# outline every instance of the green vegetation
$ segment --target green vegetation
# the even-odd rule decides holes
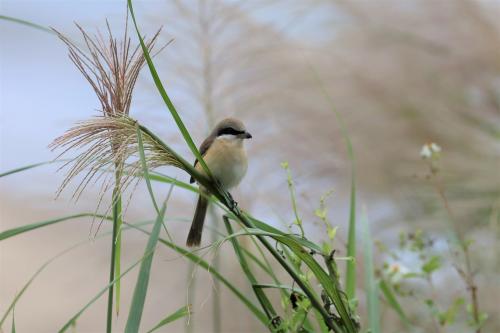
[[[61,34],[56,33],[68,45],[72,59],[88,80],[88,68],[81,64],[87,60],[98,69],[97,82],[106,82],[102,86],[90,80],[103,107],[103,116],[83,121],[54,141],[53,148],[84,149],[82,153],[70,162],[71,168],[62,188],[79,173],[87,173],[77,190],[80,194],[93,177],[112,172],[111,216],[88,213],[75,214],[32,223],[0,232],[0,242],[37,229],[88,217],[113,224],[112,232],[97,237],[110,239],[109,281],[73,316],[69,318],[59,332],[64,332],[77,325],[79,317],[103,295],[107,293],[106,331],[112,331],[114,301],[116,314],[120,316],[121,279],[135,268],[139,270],[127,316],[125,332],[132,333],[141,331],[154,332],[180,318],[198,315],[191,312],[191,304],[181,305],[177,311],[167,315],[152,328],[140,326],[147,298],[154,255],[158,247],[165,247],[182,256],[193,265],[206,271],[246,307],[248,316],[261,323],[262,331],[279,332],[333,332],[337,333],[382,332],[381,312],[384,307],[394,312],[407,332],[419,329],[419,324],[404,306],[409,297],[415,297],[432,317],[437,332],[456,323],[460,312],[466,308],[469,327],[479,333],[487,317],[480,309],[470,254],[470,240],[465,238],[456,223],[444,192],[437,165],[441,150],[436,144],[425,145],[422,156],[429,166],[429,179],[435,180],[435,188],[444,205],[456,243],[453,248],[461,254],[452,261],[467,288],[444,308],[434,296],[433,277],[449,259],[436,252],[432,243],[424,232],[401,233],[399,251],[390,251],[381,243],[373,242],[370,222],[365,210],[357,217],[357,184],[354,149],[346,127],[321,79],[312,68],[316,81],[328,100],[339,124],[350,163],[349,220],[345,247],[337,239],[337,226],[329,220],[325,202],[332,192],[321,196],[316,214],[329,240],[319,244],[310,240],[304,227],[306,222],[299,212],[296,191],[289,162],[283,162],[288,188],[294,220],[287,230],[283,231],[253,216],[234,201],[231,195],[215,182],[181,117],[162,83],[151,54],[158,34],[148,41],[144,39],[135,15],[132,0],[127,0],[127,4],[140,45],[132,52],[132,59],[126,58],[130,45],[120,52],[110,31],[110,48],[112,56],[100,64],[98,59],[106,52],[80,28],[90,50],[83,51]],[[165,224],[169,199],[176,189],[198,193],[196,187],[154,170],[162,165],[183,170],[210,191],[210,201],[224,212],[221,223],[226,228],[209,247],[217,249],[227,243],[231,245],[245,281],[254,294],[248,295],[220,270],[218,265],[212,265],[194,252],[180,245],[171,237]],[[188,161],[150,129],[129,116],[128,110],[135,81],[142,66],[146,64],[158,92],[187,146],[209,176],[204,178]],[[122,193],[131,183],[145,181],[155,217],[154,222],[126,222],[122,215]],[[137,231],[148,238],[143,255],[125,270],[121,268],[122,232]],[[37,276],[56,259],[87,242],[82,242],[64,251],[44,263],[27,282],[1,317],[0,330],[6,326],[7,319],[11,318],[11,331],[15,332],[14,311],[16,304]],[[404,270],[399,262],[401,252],[416,254],[420,265],[412,270]],[[171,184],[165,200],[156,200],[153,189],[154,183]],[[27,171],[51,162],[43,162],[0,173],[0,178]],[[408,290],[405,283],[410,280],[420,280],[426,287],[421,294]],[[46,31],[53,31],[26,21],[0,16],[4,19]],[[109,95],[126,97],[116,105],[107,105]],[[359,233],[362,244],[362,255],[358,256],[356,246]],[[279,292],[280,302],[276,302],[269,294],[274,291]],[[357,276],[362,272],[365,280],[361,289]],[[126,61],[106,67],[118,58]],[[345,257],[335,256],[338,250],[346,253]],[[162,226],[169,239],[160,236]],[[377,255],[385,262],[378,267]],[[114,78],[108,73],[121,73]],[[117,78],[125,78],[125,85]],[[366,314],[366,318],[360,318],[360,313]],[[130,41],[126,33],[123,40]],[[144,227],[152,224],[151,230]]]

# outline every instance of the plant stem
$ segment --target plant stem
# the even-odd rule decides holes
[[[120,276],[121,238],[122,216],[122,207],[120,185],[123,167],[123,163],[117,159],[115,162],[115,183],[112,195],[112,210],[113,226],[111,244],[111,252],[110,275],[109,280],[110,284],[114,280],[115,276]],[[120,291],[120,280],[119,278],[115,285],[111,285],[108,292],[107,319],[106,332],[111,333],[112,329],[113,297],[116,284],[116,310],[118,315],[119,311]],[[112,149],[116,151],[116,145],[112,142]]]
[[[271,324],[271,327],[278,328],[281,320],[277,315],[270,301],[267,297],[263,290],[254,286],[258,284],[258,282],[254,275],[251,271],[247,261],[243,254],[240,246],[238,242],[235,238],[231,238],[231,242],[238,259],[243,270],[250,283],[255,294],[260,304],[267,316]],[[229,221],[229,218],[224,214],[223,219],[229,235],[231,235],[234,233]],[[281,329],[277,332],[283,332]]]
[[[213,300],[212,304],[213,308],[212,310],[213,320],[213,326],[212,328],[214,332],[221,332],[221,307],[220,286],[220,282],[216,278],[213,282],[213,297],[212,295]],[[217,231],[215,228],[216,214],[214,206],[210,205],[209,209],[210,213],[211,221],[214,225],[214,229],[211,233],[212,242],[215,242],[217,239]],[[214,257],[212,264],[215,269],[219,271],[220,269],[220,254]]]
[[[288,163],[285,163],[283,167],[284,167],[287,173],[287,182],[290,194],[292,205],[292,209],[294,213],[295,219],[295,223],[299,228],[301,233],[301,237],[304,238],[304,230],[302,224],[302,219],[299,217],[297,205],[296,201],[295,188],[293,181],[293,180],[290,169],[288,165]]]
[[[189,261],[187,276],[186,283],[187,281],[186,288],[188,291],[188,295],[187,304],[192,306],[195,302],[196,290],[196,276],[194,273],[196,269],[196,263]],[[194,323],[190,315],[185,317],[185,333],[194,333]]]
[[[311,302],[312,306],[318,310],[324,319],[328,327],[334,331],[332,332],[343,332],[343,330],[334,322],[332,318],[326,311],[323,307],[321,303],[308,287],[302,280],[300,277],[290,265],[263,236],[258,235],[256,236],[259,240],[287,272],[294,280],[304,292]],[[254,224],[244,215],[237,209],[232,209],[233,214],[248,228],[255,228]],[[230,207],[231,205],[227,206]]]
[[[258,239],[295,281],[311,301],[312,306],[317,309],[324,319],[328,327],[334,331],[339,333],[344,332],[323,307],[321,302],[301,279],[300,277],[290,265],[262,235],[255,235]],[[172,152],[185,169],[188,173],[194,177],[197,182],[206,188],[223,203],[240,222],[247,228],[255,228],[255,226],[251,220],[237,208],[236,204],[230,197],[227,192],[219,188],[216,183],[198,173],[188,162],[174,152]],[[147,128],[140,125],[140,129],[158,143],[158,145],[162,146],[169,151],[171,151],[166,144]]]
[[[465,272],[459,272],[460,276],[462,276],[470,294],[472,309],[472,313],[474,321],[477,326],[476,333],[481,333],[480,322],[480,317],[479,302],[477,292],[477,286],[474,279],[474,275],[472,268],[469,247],[462,234],[452,210],[440,179],[436,178],[435,188],[444,205],[446,211],[452,221],[454,231],[459,242],[459,246],[463,253],[465,262]],[[431,174],[434,174],[431,167]]]
[[[114,280],[115,272],[115,261],[116,245],[115,240],[117,239],[118,227],[119,222],[118,221],[118,207],[119,185],[115,184],[112,197],[113,207],[112,211],[113,219],[113,226],[111,244],[111,261],[110,268],[109,281],[111,284]],[[106,330],[107,333],[111,333],[112,329],[113,296],[114,285],[111,285],[108,290],[108,294]]]

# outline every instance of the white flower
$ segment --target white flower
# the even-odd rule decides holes
[[[435,143],[433,141],[430,145],[430,147],[433,153],[440,153],[441,151],[441,147]]]
[[[423,145],[421,150],[420,152],[420,156],[424,159],[428,159],[436,157],[438,157],[441,151],[442,150],[440,146],[433,142],[431,142]]]
[[[422,148],[420,152],[420,156],[425,159],[427,159],[431,157],[432,156],[432,152],[428,144],[425,144]]]

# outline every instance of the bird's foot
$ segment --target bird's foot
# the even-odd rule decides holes
[[[234,199],[231,194],[232,193],[227,192],[229,201],[229,205],[230,209],[235,210],[233,209],[237,209],[238,205],[238,204]]]

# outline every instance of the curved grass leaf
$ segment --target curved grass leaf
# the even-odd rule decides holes
[[[253,304],[244,294],[239,291],[239,289],[232,284],[219,272],[212,266],[207,262],[200,257],[193,253],[177,245],[162,238],[159,238],[159,242],[164,245],[190,260],[200,267],[204,269],[211,274],[230,290],[264,325],[267,325],[267,319],[266,315]],[[139,231],[148,235],[151,233],[146,230],[136,226],[130,225],[131,227],[136,229]]]
[[[292,238],[303,246],[313,251],[313,252],[321,254],[323,251],[321,247],[314,243],[306,239],[293,234],[288,234],[265,223],[247,214],[244,215],[251,220],[255,226],[257,228],[264,231],[274,234],[291,237]]]
[[[250,251],[249,250],[245,248],[241,248],[244,254],[252,261],[258,266],[260,267],[262,271],[263,271],[272,278],[276,278],[276,276],[272,270],[272,268],[267,264],[269,263],[264,263],[263,261]]]
[[[150,179],[149,172],[146,161],[146,157],[145,155],[141,129],[140,125],[136,122],[136,130],[138,145],[138,149],[140,157],[142,171],[143,173],[143,177],[146,183],[149,194],[154,207],[157,214],[159,214],[159,210],[154,194]],[[162,225],[166,233],[170,240],[173,240],[166,226],[162,221]],[[170,181],[171,186],[176,186],[177,184],[176,180],[172,179],[171,183]]]
[[[266,288],[285,290],[292,291],[300,294],[305,295],[303,291],[299,289],[295,288],[291,286],[286,285],[270,284],[255,284],[251,286],[255,287],[253,288],[268,289]]]
[[[143,143],[142,134],[140,128],[138,124],[136,124],[137,138],[139,148],[139,152],[141,164],[148,191],[150,195],[150,197],[154,207],[157,214],[161,214],[155,198],[150,180],[149,173],[146,162],[146,158],[145,156]]]
[[[280,235],[273,236],[273,238],[284,244],[299,258],[308,266],[327,294],[332,301],[343,322],[346,327],[348,333],[353,333],[357,332],[356,326],[349,314],[348,308],[343,300],[339,290],[335,286],[334,282],[312,256],[294,239]],[[341,330],[336,324],[330,323],[336,330],[341,331]],[[311,299],[310,295],[307,296]]]
[[[231,201],[226,198],[227,193],[222,191],[215,187],[211,181],[205,177],[201,176],[195,169],[180,156],[175,156],[183,165],[188,173],[192,175],[200,183],[211,191],[219,200],[224,201],[224,206],[232,211],[226,215],[233,219],[241,221],[247,228],[254,228],[257,224],[260,229],[273,231],[284,234],[282,232],[241,212],[237,207],[230,208]],[[299,275],[294,269],[278,252],[262,235],[257,235],[260,241],[273,256],[293,278],[298,285],[303,289],[311,300],[312,304],[332,329],[339,329],[338,325],[333,320],[323,307],[321,301],[315,292],[313,288],[303,281]],[[291,238],[307,248],[311,248],[311,253],[321,253],[321,249],[313,243],[294,235],[287,235],[285,237]],[[141,130],[151,136],[161,145],[166,145],[152,133],[148,129],[141,126]]]
[[[388,303],[399,316],[400,319],[405,325],[408,329],[411,325],[411,324],[403,309],[399,303],[391,288],[384,279],[383,279],[379,281],[379,287]]]
[[[49,164],[56,162],[57,161],[47,161],[45,162],[41,162],[33,164],[28,165],[10,170],[2,173],[0,173],[0,178],[3,177],[13,174],[17,173],[44,165]]]
[[[129,10],[134,23],[135,28],[147,63],[156,86],[162,98],[167,106],[183,137],[192,152],[206,173],[206,174],[211,176],[211,174],[201,155],[184,124],[171,100],[170,99],[160,79],[149,53],[147,46],[145,44],[137,24],[131,0],[127,0]]]
[[[108,220],[112,220],[113,219],[107,216],[97,215],[93,213],[79,213],[81,214],[76,214],[54,219],[38,222],[7,230],[0,233],[0,241],[4,240],[17,235],[36,229],[65,221],[85,217],[96,217]]]
[[[236,217],[248,227],[253,227],[253,223],[247,217],[242,214],[238,208],[232,205],[233,201],[229,199],[228,193],[222,190],[215,184],[211,180],[211,174],[188,132],[166,92],[157,73],[146,46],[139,31],[133,9],[131,0],[128,0],[127,2],[142,49],[152,76],[157,88],[187,143],[208,176],[208,181],[199,176],[192,166],[186,163],[186,171],[191,174],[196,174],[195,179],[200,181],[201,184],[206,187],[221,200],[223,200],[227,207],[232,207],[231,210]],[[311,299],[311,302],[316,309],[321,312],[322,316],[332,329],[339,329],[338,325],[334,322],[322,306],[318,298],[314,296],[314,292],[312,288],[308,288],[294,270],[266,240],[260,236],[258,236],[260,240],[268,250],[292,276],[297,283],[301,286]],[[347,315],[349,332],[354,332],[354,327]],[[340,314],[345,321],[345,314],[347,314],[347,309]],[[321,268],[311,256],[312,261],[321,269]],[[328,278],[328,275],[323,271],[324,275]],[[298,245],[303,252],[302,246]],[[290,237],[279,237],[282,238],[292,238]]]
[[[293,279],[306,294],[311,302],[311,304],[321,316],[330,329],[339,332],[344,332],[332,318],[325,309],[321,301],[313,288],[300,275],[295,269],[277,250],[277,249],[266,240],[263,235],[256,235],[258,239]],[[236,211],[237,217],[247,228],[254,228],[255,226],[251,217],[243,213]],[[281,236],[275,235],[274,239],[279,240],[278,238],[288,239],[291,241],[297,241],[297,237]],[[300,244],[299,246],[301,252],[306,253],[310,256]],[[312,261],[316,263],[311,257]]]
[[[13,308],[12,314],[12,318],[11,333],[16,333],[15,322],[15,312]]]
[[[153,181],[157,181],[159,182],[172,184],[173,183],[178,187],[185,189],[194,193],[199,193],[199,190],[197,186],[194,186],[188,183],[180,181],[171,177],[158,172],[150,171],[148,175],[149,179]]]
[[[263,236],[271,237],[281,243],[287,246],[293,253],[297,257],[308,266],[327,294],[332,301],[343,322],[346,327],[348,333],[357,333],[356,324],[351,317],[348,306],[344,301],[340,292],[336,287],[335,281],[329,276],[308,251],[306,251],[297,239],[285,235],[272,233],[254,228],[248,228],[235,233],[224,238],[221,242],[244,235]],[[322,304],[312,290],[305,285],[303,280],[299,277],[295,277],[296,273],[289,270],[289,266],[287,270],[294,277],[295,282],[297,282],[312,303]],[[329,324],[336,330],[342,332],[341,328],[327,315],[321,314],[326,320],[330,320]]]
[[[79,247],[89,243],[94,240],[85,240],[74,245],[60,252],[40,266],[36,271],[25,284],[22,288],[16,295],[4,314],[0,320],[0,328],[2,327],[10,312],[12,311],[19,300],[36,278],[39,275],[53,262],[62,256],[74,250]],[[145,221],[133,224],[137,226],[141,226],[152,223],[152,221]],[[99,239],[111,235],[111,232],[107,232],[97,237]],[[131,228],[127,226],[123,229],[126,230]]]
[[[41,25],[25,20],[9,16],[1,15],[0,14],[0,19],[24,25],[33,28],[52,34],[56,34],[49,28]]]
[[[258,284],[256,279],[248,264],[245,257],[242,252],[241,248],[236,238],[231,237],[231,240],[234,250],[243,271],[252,286]],[[276,312],[270,301],[265,294],[261,288],[253,288],[255,294],[257,298],[268,318],[270,323],[276,316]],[[228,232],[229,236],[233,235],[234,233],[232,228],[227,217],[224,215],[224,223]]]
[[[146,333],[151,333],[164,326],[172,322],[190,314],[190,310],[189,306],[184,306],[162,320],[155,326]]]

